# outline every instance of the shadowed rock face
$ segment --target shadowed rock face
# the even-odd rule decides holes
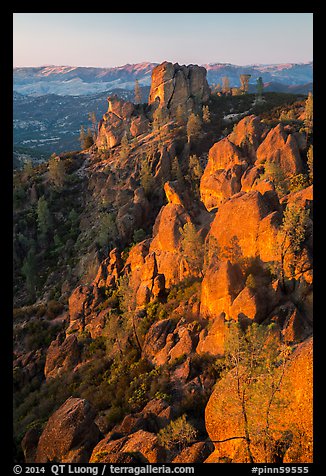
[[[174,64],[168,62],[164,62],[152,70],[152,80],[149,98],[149,104],[159,104],[160,107],[165,107],[171,111],[175,111],[180,104],[185,108],[185,112],[189,112],[194,110],[199,107],[208,100],[210,91],[206,78],[206,69],[197,65],[181,66],[178,63]]]
[[[100,439],[100,432],[94,421],[95,414],[88,401],[83,399],[70,397],[49,419],[39,440],[36,456],[36,462],[43,463],[54,461],[76,463],[87,463],[94,447]]]

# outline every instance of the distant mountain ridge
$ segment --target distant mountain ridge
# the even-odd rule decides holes
[[[136,78],[141,86],[150,86],[152,69],[159,63],[143,62],[144,63],[130,64],[111,68],[58,66],[51,65],[36,67],[18,67],[13,69],[13,79],[14,91],[27,95],[41,96],[47,94],[70,95],[76,96],[81,95],[95,94],[112,89],[120,89],[133,90]],[[293,63],[239,66],[227,63],[218,63],[202,64],[207,70],[207,78],[210,85],[221,83],[223,76],[229,76],[230,86],[239,86],[239,77],[241,73],[251,74],[251,82],[255,83],[255,81],[260,75],[265,83],[277,82],[287,86],[296,86],[313,82],[313,62],[307,63]]]

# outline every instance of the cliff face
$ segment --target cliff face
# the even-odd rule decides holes
[[[243,332],[250,328],[273,329],[278,349],[284,344],[291,346],[285,376],[292,386],[291,414],[275,415],[274,424],[292,432],[281,457],[283,461],[311,461],[311,353],[312,315],[312,219],[306,215],[312,208],[312,186],[308,182],[305,138],[297,125],[286,127],[265,121],[253,113],[247,115],[222,137],[219,97],[209,97],[205,68],[165,63],[154,69],[148,105],[136,105],[110,96],[107,111],[99,125],[96,145],[77,155],[58,158],[68,173],[61,188],[54,184],[50,169],[45,167],[26,180],[27,172],[21,178],[24,189],[24,203],[20,198],[17,229],[16,259],[26,263],[26,241],[22,237],[28,223],[34,233],[28,237],[39,255],[50,259],[39,275],[52,270],[44,284],[37,289],[38,301],[17,312],[14,368],[17,393],[25,398],[24,387],[32,379],[36,405],[45,402],[33,415],[23,413],[26,406],[21,405],[17,427],[21,434],[34,419],[36,427],[26,433],[22,446],[26,460],[135,463],[160,462],[247,461],[241,441],[235,440],[214,447],[205,439],[222,440],[236,435],[243,430],[231,373],[222,376],[232,323],[238,323]],[[206,102],[212,115],[209,122],[203,122],[201,131],[189,141],[185,125],[178,121],[177,109],[181,106],[186,114],[198,113]],[[41,196],[47,201],[52,219],[48,233],[41,237],[37,221],[33,222],[36,204]],[[304,224],[301,240],[293,250],[289,245],[292,230]],[[153,114],[162,108],[165,120],[156,128],[152,126]],[[284,221],[292,205],[296,205],[288,223],[291,233],[284,238]],[[264,461],[263,449],[257,443],[253,449],[255,461]],[[176,428],[190,437],[179,442]],[[42,431],[37,425],[39,417],[48,422]],[[55,298],[60,300],[61,307],[54,314]],[[280,175],[285,182],[281,191],[278,180]],[[272,173],[276,166],[282,172],[277,176]],[[226,410],[230,412],[230,418],[224,418]],[[259,425],[252,432],[262,431]]]
[[[174,113],[179,106],[183,106],[185,114],[197,110],[208,101],[210,90],[206,77],[207,72],[205,68],[195,65],[181,66],[177,63],[175,64],[164,62],[153,69],[151,87],[149,97],[149,104],[157,104],[162,108],[166,108]]]
[[[148,102],[149,106],[145,108],[134,105],[130,102],[119,99],[116,96],[108,97],[108,110],[99,124],[97,141],[96,142],[98,147],[103,150],[112,148],[120,144],[122,137],[126,134],[132,137],[136,137],[148,133],[150,129],[150,123],[153,119],[153,113],[157,107],[164,110],[165,114],[171,119],[175,118],[176,113],[178,108],[181,108],[183,114],[189,114],[191,112],[199,112],[203,104],[207,102],[209,98],[210,90],[206,78],[206,69],[196,65],[182,66],[168,62],[164,62],[153,69],[151,87]]]

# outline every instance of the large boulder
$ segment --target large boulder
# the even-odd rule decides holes
[[[183,449],[172,461],[172,463],[201,463],[205,461],[213,450],[213,444],[210,442],[198,442],[188,447]]]
[[[126,134],[130,132],[133,137],[148,132],[150,127],[148,118],[140,111],[136,110],[135,105],[128,101],[125,101],[115,95],[108,97],[108,111],[105,113],[98,126],[98,134],[96,142],[97,147],[101,150],[109,149],[118,146],[121,142],[122,137]]]
[[[100,432],[94,421],[95,414],[88,401],[83,399],[70,397],[49,419],[45,427],[39,440],[36,455],[36,463],[56,462],[67,463],[87,463],[94,447],[98,442],[100,438]]]
[[[234,128],[234,130],[230,133],[228,137],[231,142],[242,149],[243,155],[253,163],[256,158],[256,151],[262,140],[266,134],[267,126],[263,123],[260,120],[257,116],[253,115],[248,115],[239,121]]]
[[[209,267],[204,276],[201,289],[201,296],[200,315],[204,318],[213,319],[220,316],[222,312],[224,313],[226,318],[228,318],[231,304],[244,286],[244,279],[241,270],[237,264],[233,264],[228,260],[224,261],[221,261]]]
[[[296,140],[291,134],[287,135],[284,130],[282,124],[278,124],[277,126],[270,130],[263,142],[260,145],[257,150],[257,156],[256,165],[267,163],[273,163],[280,167],[285,175],[285,176],[289,176],[297,174],[301,172],[303,167],[299,149]]]
[[[100,441],[94,449],[89,461],[90,463],[99,462],[113,462],[112,457],[114,455],[119,455],[118,461],[129,462],[130,455],[136,457],[138,462],[159,463],[165,462],[166,454],[165,449],[159,444],[158,437],[154,434],[144,430],[140,430],[132,434],[115,440],[111,440],[111,434],[107,435],[107,437]],[[127,455],[123,458],[121,455]]]
[[[224,356],[224,350],[225,336],[227,329],[225,322],[225,314],[221,312],[221,315],[214,318],[210,321],[211,325],[206,327],[200,332],[199,336],[199,340],[198,344],[196,348],[196,353],[201,354],[209,354],[215,356]]]
[[[240,257],[252,257],[259,256],[260,252],[260,244],[258,238],[261,221],[276,209],[279,205],[275,192],[268,192],[263,195],[257,191],[252,191],[247,193],[241,192],[237,194],[221,206],[219,208],[211,227],[209,235],[215,238],[222,250],[230,246],[231,242],[236,242],[237,251]]]
[[[313,363],[312,354],[312,337],[298,346],[289,359],[286,366],[278,401],[283,403],[273,406],[271,410],[270,419],[273,423],[270,428],[275,439],[279,442],[279,446],[275,448],[275,453],[270,455],[272,459],[267,461],[261,438],[252,437],[251,449],[256,463],[270,462],[305,463],[312,461],[312,367]],[[236,379],[232,378],[231,372],[217,383],[205,409],[205,416],[206,428],[210,438],[214,442],[215,450],[205,462],[219,462],[227,460],[234,462],[248,462],[245,450],[245,444],[243,438],[236,438],[244,435],[243,422],[243,416],[240,403],[237,394]],[[259,420],[264,417],[264,405],[254,406],[255,414],[249,412],[249,416],[259,428]]]
[[[224,138],[213,145],[209,152],[208,158],[208,162],[203,175],[201,179],[200,186],[201,199],[206,207],[209,211],[218,206],[233,195],[239,192],[241,188],[241,177],[248,165],[244,159],[240,149],[227,138]]]
[[[279,289],[274,290],[271,286],[258,285],[255,289],[247,286],[240,292],[233,302],[230,308],[230,318],[236,321],[246,319],[259,323],[266,319],[268,315],[277,304],[281,297]]]
[[[206,69],[197,65],[181,66],[177,63],[173,64],[169,62],[164,62],[152,70],[152,79],[149,97],[149,104],[154,104],[169,110],[175,112],[179,105],[183,106],[189,112],[199,108],[204,103],[208,101],[210,91],[206,77]]]
[[[182,255],[180,251],[181,235],[180,231],[186,223],[192,222],[189,214],[186,210],[183,205],[175,203],[176,198],[173,198],[173,202],[170,202],[162,208],[156,219],[153,229],[153,239],[150,246],[150,252],[155,252],[155,255],[159,273],[164,274],[166,286],[177,283],[180,279],[180,268],[182,260]]]

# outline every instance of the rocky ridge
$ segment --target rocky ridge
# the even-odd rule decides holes
[[[207,163],[200,181],[197,198],[172,170],[175,154],[187,161],[191,150],[188,143],[177,140],[173,124],[177,107],[181,104],[186,106],[188,114],[199,109],[209,99],[205,71],[194,66],[185,67],[164,63],[153,70],[149,106],[143,107],[109,97],[109,108],[99,125],[96,147],[90,151],[82,172],[93,197],[100,197],[118,209],[116,224],[120,241],[103,260],[97,259],[97,270],[88,282],[80,283],[68,294],[68,309],[63,317],[66,323],[64,331],[53,340],[46,351],[44,373],[47,383],[70,373],[77,374],[90,359],[83,354],[84,340],[111,339],[110,359],[136,348],[140,359],[156,372],[168,372],[172,401],[159,394],[127,415],[107,432],[107,425],[101,425],[85,400],[70,398],[49,418],[36,447],[32,434],[30,446],[25,442],[25,454],[39,462],[50,461],[108,462],[131,463],[144,462],[221,461],[226,458],[236,462],[246,458],[239,442],[215,446],[214,453],[211,443],[200,441],[169,452],[162,444],[159,432],[182,415],[184,402],[198,397],[205,412],[205,423],[190,412],[195,428],[204,441],[207,433],[213,442],[237,432],[238,421],[223,422],[223,409],[214,407],[216,399],[230,406],[230,375],[221,378],[202,362],[218,362],[223,359],[230,322],[239,322],[242,326],[274,324],[280,340],[296,348],[288,365],[288,378],[293,382],[296,365],[307,370],[306,378],[295,382],[299,397],[293,404],[294,423],[307,434],[305,458],[311,459],[311,423],[308,416],[304,422],[298,419],[299,408],[308,415],[311,404],[309,399],[311,355],[309,338],[312,333],[312,247],[309,238],[305,239],[293,265],[290,254],[281,255],[275,244],[281,231],[287,204],[300,203],[303,209],[311,210],[312,192],[310,186],[281,196],[269,164],[277,166],[288,180],[306,169],[300,133],[290,131],[280,124],[271,128],[254,115],[245,116],[223,139],[217,138],[207,152]],[[155,189],[159,189],[155,202],[145,191],[141,181],[141,153],[150,154],[150,167]],[[149,126],[156,107],[169,111],[168,123],[155,133]],[[282,461],[295,462],[301,442],[295,435],[282,456]],[[144,239],[130,247],[126,256],[122,251],[123,245],[131,242],[134,231],[144,226],[150,231]],[[137,138],[136,146],[131,142],[127,155],[122,154],[121,141],[126,132]],[[121,337],[116,325],[128,317],[130,326]],[[182,283],[186,290],[179,303],[171,297]],[[186,247],[184,233],[191,229],[192,248]],[[193,258],[193,248],[206,250],[202,256]],[[85,224],[91,215],[91,205],[83,217]],[[254,457],[259,461],[262,457],[258,446]],[[159,309],[163,314],[151,316],[152,309]],[[307,398],[300,398],[303,383]],[[127,302],[121,298],[121,288],[127,295]],[[270,269],[281,269],[281,274],[273,274]],[[162,129],[166,135],[162,145]]]

